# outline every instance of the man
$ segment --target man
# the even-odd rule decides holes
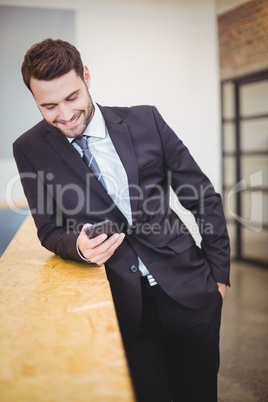
[[[90,84],[89,70],[83,66],[78,50],[65,41],[48,39],[35,45],[26,53],[22,67],[23,80],[30,90],[44,119],[14,142],[14,153],[23,185],[42,245],[64,259],[105,265],[110,284],[135,390],[138,401],[155,402],[160,401],[217,401],[217,375],[219,364],[219,334],[222,300],[229,281],[229,245],[221,199],[182,143],[153,106],[121,107],[103,107],[93,102],[88,91]],[[197,246],[182,221],[169,207],[169,195],[170,185],[185,207],[193,213],[202,235],[201,249]],[[84,230],[90,224],[98,223],[106,219],[111,220],[119,232],[109,237],[105,233],[89,239]]]

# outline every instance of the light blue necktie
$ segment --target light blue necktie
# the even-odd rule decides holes
[[[107,192],[107,188],[101,173],[98,165],[95,159],[89,150],[88,145],[88,137],[86,136],[83,136],[75,138],[74,142],[78,144],[81,149],[83,153],[83,160],[92,171]]]

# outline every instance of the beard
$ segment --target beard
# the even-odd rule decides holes
[[[81,110],[76,112],[73,117],[72,120],[73,120],[78,117],[80,119],[79,120],[78,124],[77,124],[72,127],[63,127],[62,123],[65,123],[59,120],[55,120],[54,122],[50,122],[46,120],[48,122],[47,123],[61,131],[61,133],[70,138],[75,138],[81,136],[86,130],[94,114],[94,106],[91,98],[88,92],[87,93],[88,95],[87,102],[85,110]]]

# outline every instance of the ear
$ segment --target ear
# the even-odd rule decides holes
[[[89,89],[90,86],[90,74],[88,69],[89,68],[85,66],[83,67],[84,71],[84,79],[86,84]]]

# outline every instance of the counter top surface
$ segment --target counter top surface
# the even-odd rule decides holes
[[[0,352],[1,356],[0,367],[0,402],[27,402],[51,401],[56,402],[134,401],[133,394],[128,370],[109,285],[106,276],[104,266],[96,266],[62,260],[41,246],[36,234],[36,230],[31,216],[28,216],[0,260],[0,305]]]

